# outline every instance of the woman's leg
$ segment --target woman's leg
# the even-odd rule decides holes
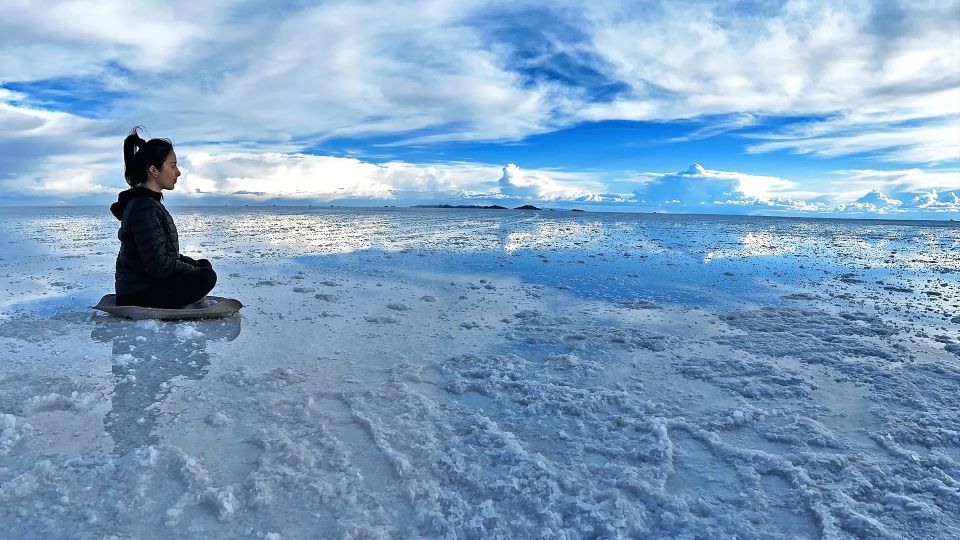
[[[164,282],[145,291],[139,292],[133,294],[117,295],[117,305],[134,305],[144,307],[150,307],[172,309],[178,309],[201,299],[212,290],[218,280],[215,271],[211,268],[198,268],[190,272]]]

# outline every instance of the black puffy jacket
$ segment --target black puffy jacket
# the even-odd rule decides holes
[[[161,194],[144,187],[135,187],[119,193],[118,201],[110,205],[111,212],[122,223],[117,235],[122,245],[117,258],[115,287],[118,294],[131,294],[145,290],[165,280],[196,269],[197,261],[179,254],[178,233],[172,217],[161,202]]]

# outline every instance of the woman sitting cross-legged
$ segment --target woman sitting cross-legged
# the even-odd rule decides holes
[[[142,140],[135,127],[124,141],[125,180],[132,187],[120,193],[117,201],[110,206],[111,212],[122,223],[118,234],[121,244],[116,263],[116,304],[147,307],[199,309],[215,304],[215,300],[204,298],[216,285],[217,275],[207,259],[196,261],[179,253],[178,233],[172,217],[162,203],[162,190],[172,190],[181,174],[177,166],[177,157],[169,140],[165,139]]]

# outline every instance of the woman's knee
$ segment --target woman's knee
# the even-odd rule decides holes
[[[186,287],[192,290],[202,289],[208,292],[213,289],[217,281],[217,276],[215,271],[211,268],[198,268],[193,270],[181,279],[180,283],[182,287]]]
[[[217,275],[215,271],[211,268],[201,268],[196,271],[202,273],[201,281],[205,286],[209,284],[209,289],[213,289],[217,281]]]

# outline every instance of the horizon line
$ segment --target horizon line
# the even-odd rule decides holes
[[[553,208],[545,207],[536,209],[515,207],[492,208],[487,205],[466,205],[458,207],[452,205],[445,207],[438,205],[384,205],[302,204],[185,204],[172,203],[167,206],[179,208],[301,208],[324,209],[387,210],[429,210],[452,211],[477,210],[502,211],[551,212],[586,214],[628,214],[685,217],[769,218],[778,219],[889,222],[901,222],[910,223],[925,222],[941,224],[956,224],[960,227],[960,215],[958,218],[902,217],[885,217],[865,215],[847,216],[807,214],[794,213],[790,214],[743,214],[727,213],[675,212],[656,210],[637,210],[621,209],[590,210],[579,208]],[[50,209],[73,208],[109,208],[109,205],[89,204],[5,204],[0,201],[0,212],[4,209],[46,208]]]

